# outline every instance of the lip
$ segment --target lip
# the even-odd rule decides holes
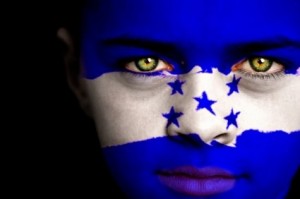
[[[177,168],[170,170],[161,170],[157,173],[162,184],[176,192],[178,192],[186,195],[195,196],[208,196],[217,194],[225,192],[233,188],[235,183],[236,179],[231,173],[222,169],[215,167],[210,167],[198,168],[191,166],[185,166]]]

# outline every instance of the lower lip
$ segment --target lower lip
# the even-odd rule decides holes
[[[228,191],[234,187],[235,182],[235,178],[229,174],[224,172],[223,170],[212,168],[206,168],[203,170],[199,169],[200,174],[191,175],[195,170],[194,168],[192,173],[187,171],[185,176],[184,172],[170,171],[165,173],[163,172],[159,174],[159,178],[162,183],[163,184],[174,191],[187,195],[194,196],[209,196],[219,194]]]

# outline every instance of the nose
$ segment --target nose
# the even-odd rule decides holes
[[[239,112],[235,112],[232,107],[232,103],[228,99],[228,88],[226,84],[232,77],[217,73],[215,74],[195,73],[182,76],[182,81],[184,81],[185,85],[183,89],[184,95],[173,100],[173,107],[174,111],[179,116],[177,125],[169,125],[166,132],[170,135],[180,135],[197,134],[203,142],[209,144],[213,141],[216,141],[222,144],[230,146],[234,146],[235,144],[237,133],[237,125],[236,121],[238,118]]]
[[[219,117],[213,119],[204,114],[197,114],[194,116],[185,115],[186,117],[185,119],[181,119],[180,122],[181,126],[179,128],[173,125],[170,125],[167,130],[168,135],[182,135],[197,134],[203,142],[210,145],[213,141],[229,146],[235,146],[236,140],[236,136],[237,134],[235,129],[227,129],[223,127],[227,125],[223,122],[223,118]]]

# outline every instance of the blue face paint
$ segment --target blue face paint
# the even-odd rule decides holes
[[[288,191],[290,184],[292,178],[298,168],[296,163],[300,161],[298,152],[300,151],[300,131],[288,135],[284,132],[275,132],[267,134],[252,130],[250,130],[237,139],[237,148],[228,147],[217,143],[212,143],[212,146],[206,145],[198,136],[193,134],[183,136],[159,138],[127,144],[119,146],[105,148],[103,152],[108,162],[108,165],[117,182],[122,185],[123,191],[131,198],[159,199],[164,198],[181,199],[186,198],[241,199],[251,199],[255,198],[259,199],[270,198],[283,199]],[[228,191],[208,197],[192,197],[189,192],[181,193],[182,190],[174,190],[161,183],[160,179],[161,171],[172,170],[184,166],[198,168],[213,167],[225,169],[235,178],[235,187]]]
[[[295,74],[299,74],[300,60],[300,0],[251,0],[239,1],[235,0],[223,1],[219,0],[205,1],[136,0],[118,1],[89,0],[83,12],[81,59],[93,107],[100,138],[108,165],[117,182],[129,198],[141,199],[172,198],[246,199],[283,198],[288,191],[291,179],[300,165],[299,148],[300,144],[299,97],[297,93],[300,83]],[[158,58],[173,69],[168,75],[162,71],[140,72],[129,70],[128,64],[144,57]],[[247,72],[252,66],[245,60],[257,57],[276,63],[272,74],[254,74]],[[228,146],[227,137],[227,132],[234,132],[236,139],[235,147]],[[198,178],[207,178],[208,173],[222,177],[221,184],[218,178],[203,182]],[[217,131],[222,137],[215,136],[209,146],[207,139]],[[279,75],[291,78],[290,82],[276,79]],[[241,65],[246,69],[242,72],[233,74],[233,70],[240,70]],[[262,67],[264,63],[257,61],[258,67]],[[191,174],[197,176],[197,179],[190,179]],[[271,81],[263,81],[274,77]]]
[[[297,69],[300,65],[300,15],[299,11],[300,3],[296,0],[283,1],[279,0],[272,1],[250,0],[240,2],[236,1],[197,1],[193,2],[169,1],[148,1],[144,0],[138,1],[134,0],[121,2],[117,1],[109,1],[90,0],[85,10],[82,28],[82,51],[86,77],[92,79],[106,72],[122,70],[116,63],[120,59],[154,55],[168,61],[175,66],[174,73],[185,73],[197,64],[206,69],[205,71],[210,72],[212,67],[216,67],[225,74],[229,73],[232,65],[242,59],[254,56],[270,57],[286,65],[286,72],[295,74]]]

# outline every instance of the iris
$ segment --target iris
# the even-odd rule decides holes
[[[137,67],[140,71],[149,71],[153,70],[157,67],[158,63],[158,59],[157,59],[150,57],[145,57],[147,58],[142,58],[135,61],[135,63]]]
[[[249,62],[252,69],[257,72],[264,72],[268,71],[271,67],[273,63],[273,61],[272,60],[260,57],[256,57],[249,59]]]

